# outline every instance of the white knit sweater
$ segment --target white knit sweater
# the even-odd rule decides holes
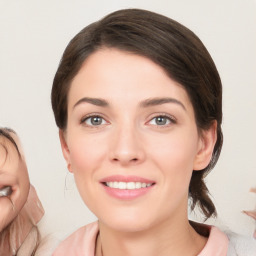
[[[256,241],[254,238],[245,236],[239,235],[235,233],[228,231],[229,232],[225,232],[228,237],[230,241],[229,243],[229,247],[227,256],[256,256]]]

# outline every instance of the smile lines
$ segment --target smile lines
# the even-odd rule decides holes
[[[129,190],[139,189],[149,187],[155,184],[153,183],[136,182],[120,182],[116,181],[114,182],[104,182],[104,186],[105,185],[111,188],[126,190],[128,189]]]

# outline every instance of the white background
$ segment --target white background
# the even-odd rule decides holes
[[[58,139],[58,131],[55,125],[50,103],[50,94],[53,77],[64,49],[71,38],[85,26],[92,22],[117,9],[135,7],[155,11],[175,19],[188,27],[198,35],[207,47],[215,62],[222,78],[224,94],[223,104],[224,120],[223,124],[224,136],[224,145],[221,157],[216,167],[207,178],[207,183],[219,213],[219,219],[227,226],[237,232],[244,234],[251,234],[254,227],[254,222],[240,212],[244,209],[254,209],[256,202],[256,197],[248,192],[249,188],[256,185],[256,46],[256,3],[252,0],[220,0],[216,1],[196,0],[192,1],[188,0],[141,0],[133,1],[117,0],[101,1],[97,0],[27,1],[10,1],[0,0],[0,126],[6,126],[14,128],[20,136],[25,150],[31,181],[36,187],[46,212],[45,217],[40,226],[44,234],[60,231],[69,233],[75,229],[95,219],[82,202],[76,190],[72,175],[68,173],[62,156]]]

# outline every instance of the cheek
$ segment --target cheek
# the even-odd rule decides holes
[[[16,202],[16,208],[18,208],[20,210],[24,205],[27,200],[28,194],[29,194],[30,184],[27,168],[25,161],[25,160],[22,159],[19,163],[18,166],[16,173],[18,177],[19,192],[19,196],[16,200],[16,198],[14,198],[14,202]]]
[[[89,138],[83,138],[82,136],[77,140],[73,140],[71,145],[69,145],[71,170],[73,172],[76,185],[81,197],[89,209],[94,209],[95,205],[94,206],[96,200],[94,200],[96,193],[97,186],[95,186],[97,172],[101,167],[104,160],[105,152],[98,142],[93,141]]]
[[[14,211],[11,203],[9,199],[7,198],[0,198],[0,210],[1,208],[0,215],[0,233],[16,216],[16,215]]]
[[[72,138],[70,145],[69,143],[70,157],[71,171],[73,172],[76,184],[81,196],[87,205],[87,197],[91,196],[91,192],[95,189],[93,186],[97,179],[96,176],[98,172],[106,160],[106,155],[108,151],[106,147],[107,143],[102,143],[102,138],[94,138],[94,136],[86,136],[82,134],[77,133],[77,136]]]
[[[161,170],[163,179],[166,186],[164,187],[169,191],[167,194],[174,193],[183,191],[183,194],[187,192],[193,169],[194,161],[196,155],[197,145],[197,141],[193,135],[190,136],[182,134],[183,135],[174,134],[177,136],[171,136],[162,141],[163,142],[158,141],[158,142],[151,152],[151,157],[153,160],[155,165],[157,165],[159,170]]]
[[[164,169],[169,169],[169,171],[178,172],[184,170],[185,172],[189,170],[192,171],[193,165],[197,150],[197,140],[193,134],[189,135],[182,133],[180,134],[176,133],[159,140],[152,141],[151,146],[148,146],[148,148],[151,148],[151,157],[154,158],[157,163],[164,166]]]
[[[0,198],[0,229],[2,229],[11,222],[18,214],[23,207],[27,200],[30,184],[26,165],[24,160],[16,161],[13,160],[11,163],[6,164],[4,170],[6,174],[4,178],[6,184],[12,186],[13,191],[9,198]]]
[[[85,137],[84,139],[82,136],[80,138],[72,140],[72,143],[69,144],[70,156],[71,167],[73,172],[76,173],[83,172],[87,172],[93,169],[97,168],[98,165],[104,154],[105,150],[102,148],[100,143],[90,138]]]

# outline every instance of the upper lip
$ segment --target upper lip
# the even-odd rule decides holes
[[[109,176],[104,178],[100,180],[101,183],[112,182],[135,182],[148,183],[146,184],[151,183],[155,183],[155,181],[145,178],[137,176],[131,176],[115,175],[111,175],[113,176]]]

